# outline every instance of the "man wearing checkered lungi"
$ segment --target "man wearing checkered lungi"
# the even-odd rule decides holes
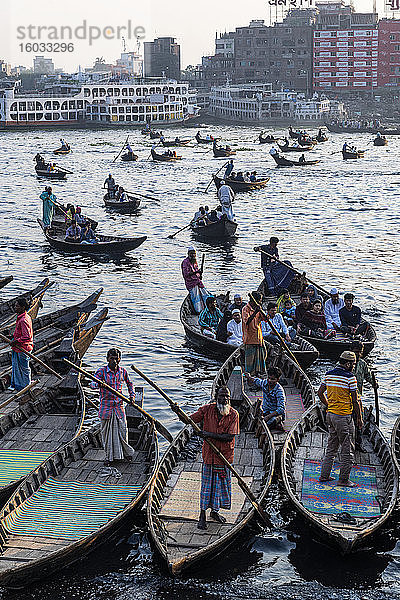
[[[216,396],[216,402],[202,406],[198,411],[191,415],[192,420],[198,423],[202,423],[202,436],[204,440],[202,450],[203,465],[202,470],[202,479],[200,497],[200,515],[197,527],[203,530],[207,529],[206,518],[206,509],[211,508],[210,518],[220,523],[226,523],[226,518],[218,513],[220,508],[229,510],[231,506],[231,473],[205,440],[209,438],[229,462],[233,463],[235,441],[235,437],[239,432],[239,413],[230,405],[230,390],[224,386],[218,389]]]

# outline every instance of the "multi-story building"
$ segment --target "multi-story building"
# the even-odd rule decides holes
[[[113,72],[119,74],[120,76],[124,74],[131,75],[135,77],[143,77],[143,60],[141,56],[136,52],[122,52],[120,58],[116,62],[116,67],[113,66]]]
[[[43,56],[36,56],[33,61],[33,69],[35,74],[52,74],[56,71],[52,59],[46,58]]]
[[[182,122],[195,116],[199,113],[195,94],[186,83],[165,79],[159,79],[123,81],[119,83],[105,80],[101,82],[83,84],[77,92],[61,94],[57,88],[58,95],[51,90],[40,93],[17,93],[15,88],[0,90],[0,127],[29,127],[34,126],[85,125],[98,123],[116,125],[121,124],[140,125],[146,123],[155,123],[160,126]]]
[[[359,90],[371,90],[378,86],[378,15],[374,13],[355,13],[351,6],[346,6],[342,0],[335,2],[317,2],[318,13],[313,38],[313,89],[318,90],[346,91],[353,92]]]
[[[379,21],[378,30],[379,34],[378,41],[378,86],[384,88],[400,87],[400,19],[383,19]]]
[[[151,42],[144,42],[144,75],[147,77],[165,77],[178,80],[179,82],[181,69],[180,52],[180,45],[176,43],[175,38],[169,37],[160,37]]]

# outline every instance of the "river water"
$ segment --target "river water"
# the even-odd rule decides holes
[[[148,161],[150,141],[137,131],[71,131],[63,133],[74,150],[69,156],[57,158],[58,163],[75,173],[62,182],[54,182],[53,190],[59,200],[81,205],[85,213],[99,221],[98,232],[129,236],[144,233],[149,239],[138,249],[119,259],[83,257],[55,252],[47,244],[36,220],[41,214],[40,194],[47,182],[35,177],[33,158],[38,151],[49,158],[51,150],[58,147],[59,131],[1,132],[0,157],[2,200],[0,275],[14,274],[15,281],[0,292],[3,300],[47,277],[57,283],[45,296],[43,312],[78,301],[100,286],[105,288],[100,304],[110,308],[110,318],[84,359],[93,368],[103,364],[108,347],[119,346],[125,367],[134,362],[189,412],[208,400],[213,379],[220,363],[199,353],[186,342],[179,319],[179,307],[186,293],[179,266],[193,240],[187,229],[172,240],[167,236],[187,224],[200,204],[216,205],[215,187],[203,193],[212,175],[225,161],[214,158],[207,147],[182,148],[183,161],[172,165]],[[266,189],[236,196],[235,209],[239,225],[237,241],[218,245],[196,244],[199,254],[206,253],[204,280],[208,290],[247,294],[260,283],[259,255],[252,248],[276,234],[280,239],[280,255],[327,289],[333,286],[356,293],[356,302],[376,328],[379,340],[369,360],[379,374],[382,428],[388,437],[398,412],[400,297],[399,287],[400,199],[400,138],[391,139],[387,148],[373,148],[371,134],[353,134],[350,141],[367,151],[363,160],[343,161],[339,151],[347,136],[334,133],[311,154],[322,161],[312,168],[277,169],[268,153],[270,146],[255,143],[258,133],[251,128],[220,126],[209,131],[241,151],[235,156],[235,170],[256,170],[271,177]],[[393,517],[375,548],[344,560],[311,540],[300,519],[296,518],[276,482],[272,488],[275,529],[271,532],[256,530],[247,548],[228,555],[201,576],[175,582],[163,573],[153,556],[144,529],[136,524],[118,546],[99,551],[67,572],[23,592],[0,592],[0,599],[91,599],[220,598],[400,598],[398,512]],[[139,214],[131,217],[105,212],[102,185],[109,172],[127,189],[159,198],[158,202],[144,199]],[[175,434],[181,426],[159,396],[146,386],[145,406]],[[112,162],[128,133],[139,161],[135,163]],[[322,359],[309,373],[316,386],[331,363]],[[192,137],[197,130],[175,127],[167,136]],[[364,400],[372,400],[371,390],[367,388]]]

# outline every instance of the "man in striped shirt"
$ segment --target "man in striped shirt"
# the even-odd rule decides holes
[[[128,431],[125,410],[122,400],[96,382],[93,382],[89,385],[93,388],[100,388],[100,402],[98,415],[101,421],[101,430],[106,458],[105,465],[109,466],[113,461],[120,460],[132,461],[134,453],[134,449],[128,444]],[[128,389],[130,401],[134,403],[135,399],[135,394],[133,385],[126,370],[119,366],[121,358],[121,352],[115,348],[111,348],[107,354],[107,365],[96,370],[95,377],[121,393],[124,381]]]
[[[340,471],[337,486],[352,487],[356,485],[348,479],[354,462],[354,445],[355,429],[352,414],[354,409],[357,428],[362,429],[362,414],[357,392],[357,382],[353,371],[356,360],[355,353],[348,351],[344,351],[339,358],[339,366],[326,373],[324,380],[318,391],[318,395],[321,401],[327,408],[326,422],[329,434],[328,443],[324,458],[322,462],[320,479],[321,483],[333,481],[335,479],[331,475],[331,470],[336,456],[340,447]]]

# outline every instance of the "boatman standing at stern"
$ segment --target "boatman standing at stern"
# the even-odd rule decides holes
[[[202,281],[202,270],[198,267],[196,252],[195,248],[192,246],[188,248],[188,256],[182,261],[181,266],[182,274],[193,305],[194,310],[198,314],[204,309],[206,300],[211,294],[206,289]]]
[[[16,300],[15,309],[17,316],[16,325],[11,344],[12,350],[12,371],[11,384],[9,389],[19,391],[23,389],[31,383],[31,374],[29,366],[29,357],[23,351],[33,352],[33,334],[32,319],[28,313],[29,305],[27,299],[22,297]]]
[[[108,187],[107,188],[108,192],[108,197],[111,199],[115,197],[115,193],[116,187],[115,181],[111,173],[110,173],[108,177],[105,181],[103,187],[104,188]]]
[[[224,179],[225,179],[229,178],[234,168],[234,164],[232,158],[226,165],[226,169],[224,175]]]
[[[99,416],[101,423],[101,431],[104,449],[106,454],[105,466],[109,466],[113,461],[120,460],[125,460],[128,462],[132,462],[134,454],[134,449],[128,444],[128,432],[126,416],[123,401],[108,390],[102,387],[96,382],[91,382],[89,387],[96,388],[100,388],[100,395]],[[133,385],[126,370],[119,366],[121,358],[121,352],[116,348],[111,348],[107,353],[107,365],[97,370],[95,374],[96,378],[104,382],[117,391],[121,393],[124,381],[128,389],[130,401],[135,403],[135,394]]]
[[[218,191],[218,196],[220,203],[222,207],[222,214],[225,215],[228,220],[233,221],[235,220],[235,218],[232,207],[232,203],[234,200],[235,195],[231,187],[226,184],[224,180],[222,180],[221,185]]]
[[[326,421],[328,428],[329,435],[327,447],[321,467],[321,473],[319,481],[323,483],[335,480],[331,475],[332,466],[340,447],[340,468],[339,479],[336,485],[344,487],[354,487],[355,485],[349,478],[354,461],[355,429],[352,414],[354,409],[357,428],[362,429],[362,415],[357,393],[357,382],[353,371],[356,361],[356,355],[350,351],[344,351],[339,357],[339,366],[327,372],[318,392],[319,399],[327,408]]]
[[[231,509],[231,472],[208,444],[207,439],[211,441],[232,465],[234,455],[235,435],[239,434],[239,413],[230,405],[230,390],[224,386],[218,389],[215,402],[203,406],[190,417],[197,423],[202,423],[202,431],[201,436],[204,440],[202,450],[203,461],[200,500],[200,514],[197,527],[203,530],[207,529],[206,518],[206,509],[211,508],[210,518],[222,524],[226,522],[226,518],[219,514],[220,507],[227,510]]]

